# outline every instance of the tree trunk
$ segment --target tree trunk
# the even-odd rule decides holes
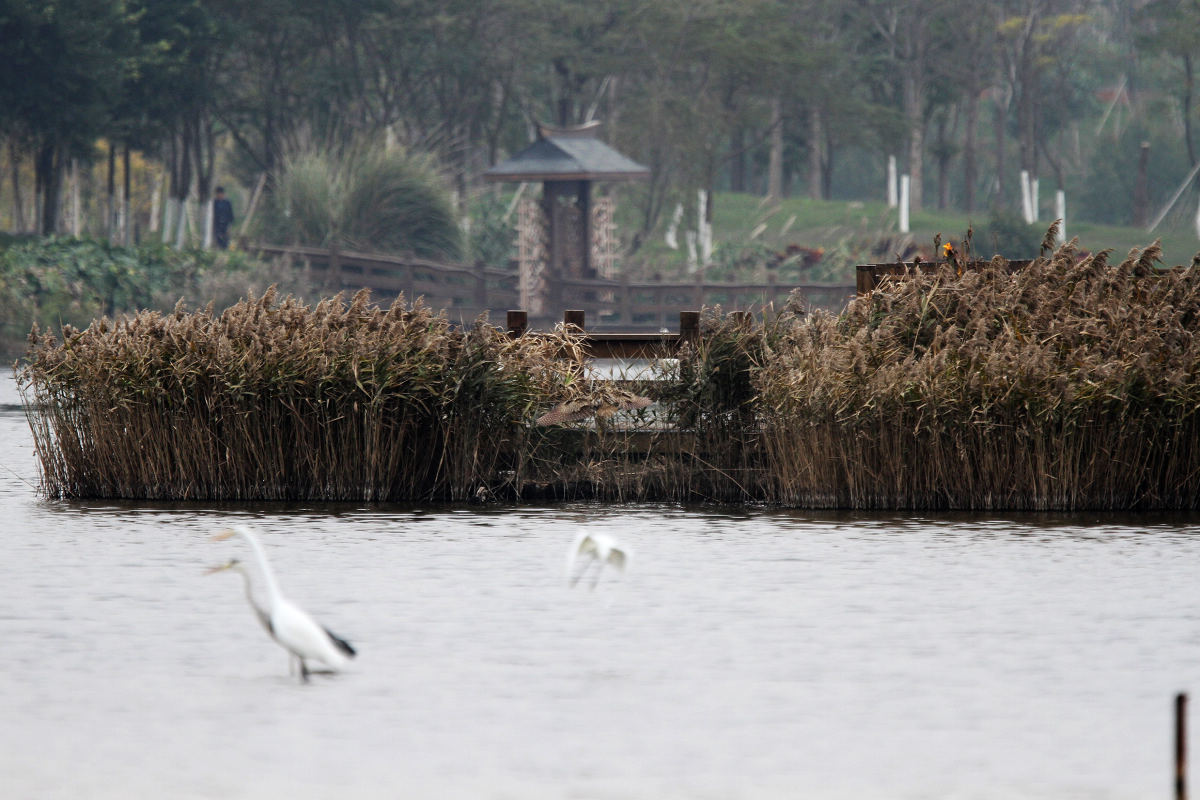
[[[1029,172],[1031,179],[1036,178],[1038,173],[1036,122],[1035,96],[1032,85],[1026,85],[1022,89],[1018,99],[1018,106],[1017,110],[1020,163],[1021,168]],[[1036,77],[1030,76],[1026,80],[1035,81]]]
[[[730,187],[731,191],[740,193],[746,191],[746,161],[745,128],[739,124],[731,134],[731,146]]]
[[[924,112],[924,88],[920,75],[921,71],[919,65],[912,65],[906,72],[903,82],[903,91],[904,111],[908,129],[908,173],[910,177],[910,211],[921,211],[922,205],[923,164],[925,129]]]
[[[72,157],[70,172],[71,229],[72,236],[79,238],[82,232],[82,219],[80,179],[78,159]]]
[[[772,100],[771,111],[771,121],[770,144],[768,174],[767,197],[771,199],[781,199],[783,191],[783,159],[784,141],[782,117],[782,104],[780,98],[776,97]]]
[[[181,251],[187,244],[187,234],[190,228],[190,211],[188,201],[186,197],[177,200],[178,206],[178,213],[174,248]]]
[[[203,214],[202,247],[209,250],[212,246],[213,238],[211,196],[215,169],[216,148],[214,126],[206,113],[200,112],[189,121],[192,131],[192,149],[195,165],[197,202]]]
[[[164,179],[165,199],[163,205],[163,215],[161,237],[163,243],[169,245],[174,231],[173,227],[177,205],[173,192],[176,172],[176,164],[178,157],[178,141],[177,136],[173,134],[168,141],[167,151],[164,159],[166,168]]]
[[[110,140],[108,144],[107,165],[107,184],[106,207],[105,236],[110,243],[115,243],[117,210],[116,199],[116,185],[115,176],[116,164],[115,147]]]
[[[948,121],[945,114],[940,114],[937,125],[936,134],[937,193],[937,208],[944,211],[949,204],[949,181],[948,176],[951,158],[947,128]]]
[[[150,210],[150,215],[148,223],[148,232],[155,233],[159,232],[160,215],[162,208],[162,193],[161,189],[162,181],[158,175],[155,175],[151,197]]]
[[[979,104],[979,93],[976,87],[972,87],[968,94],[967,102],[963,148],[964,182],[964,195],[963,200],[964,210],[969,214],[974,211],[975,201],[975,187],[978,177],[978,169],[976,161],[976,140]]]
[[[9,145],[10,171],[13,200],[13,233],[24,233],[26,225],[24,210],[24,204],[21,192],[20,172],[21,160],[15,141],[10,140]]]
[[[1149,218],[1148,161],[1150,146],[1148,142],[1143,141],[1140,146],[1140,150],[1133,199],[1133,223],[1134,227],[1142,228],[1146,226]]]
[[[809,160],[808,171],[809,197],[815,200],[824,199],[824,160],[823,156],[824,138],[820,108],[814,104],[808,109],[809,137]]]
[[[1006,206],[1005,188],[1006,182],[1005,134],[1006,110],[1006,105],[998,102],[994,105],[994,117],[993,124],[995,151],[995,165],[996,197],[995,206],[1001,208]]]
[[[170,244],[171,240],[171,236],[174,230],[173,226],[178,212],[178,201],[172,196],[168,195],[164,204],[164,209],[161,240],[165,244]]]
[[[1183,57],[1184,70],[1185,74],[1183,102],[1184,137],[1190,166],[1195,167],[1197,158],[1193,141],[1192,122],[1192,113],[1194,89],[1194,72],[1191,54],[1185,53]],[[1196,179],[1197,185],[1200,185],[1200,174]]]
[[[824,141],[822,171],[822,197],[827,200],[832,198],[832,186],[834,170],[836,147],[828,126],[824,126]]]
[[[40,193],[38,229],[41,235],[48,236],[57,232],[59,219],[59,210],[63,170],[63,160],[57,141],[46,141],[39,149],[35,167],[37,182]]]
[[[492,88],[492,112],[491,116],[494,124],[488,126],[485,134],[488,160],[488,164],[494,164],[498,163],[499,141],[505,119],[505,110],[509,101],[509,95],[507,84],[501,81],[495,81]],[[386,129],[389,141],[394,139],[393,127],[389,125]]]
[[[122,208],[123,230],[123,243],[124,247],[130,247],[133,242],[132,232],[133,228],[133,221],[131,215],[131,155],[129,143],[123,144],[123,187]]]
[[[570,126],[572,115],[572,99],[570,90],[571,78],[571,73],[564,60],[560,58],[553,61],[553,66],[558,79],[559,96],[557,100],[556,117],[556,124],[561,127]]]
[[[189,126],[183,125],[175,135],[172,147],[172,175],[170,191],[173,209],[176,213],[175,230],[169,225],[164,228],[164,241],[169,242],[174,235],[174,245],[178,250],[184,247],[187,221],[187,199],[190,192],[192,180],[192,132]]]

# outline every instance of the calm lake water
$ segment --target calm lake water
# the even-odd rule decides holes
[[[577,505],[498,509],[130,504],[44,501],[35,493],[36,463],[10,371],[0,377],[0,782],[11,798],[1162,798],[1172,791],[1172,695],[1200,687],[1200,600],[1195,589],[1200,527],[1195,517],[860,515]],[[211,542],[210,535],[233,521],[258,524],[285,591],[361,651],[352,671],[301,685],[288,675],[287,657],[259,628],[243,599],[238,575],[203,576],[205,567],[248,553],[242,541]],[[611,532],[635,551],[627,574],[605,576],[595,591],[567,588],[563,576],[567,544],[580,529]]]

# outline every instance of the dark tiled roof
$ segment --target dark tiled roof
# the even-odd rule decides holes
[[[551,135],[539,139],[511,158],[485,171],[484,176],[489,181],[607,180],[633,180],[649,178],[649,169],[623,155],[599,140],[589,136]]]

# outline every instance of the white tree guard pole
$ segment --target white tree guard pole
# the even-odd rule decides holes
[[[1061,221],[1059,229],[1058,240],[1059,245],[1065,244],[1067,239],[1066,232],[1066,211],[1065,194],[1064,190],[1058,189],[1055,195],[1055,217]]]
[[[899,200],[899,229],[901,233],[910,233],[909,209],[910,197],[910,176],[904,173],[899,180],[900,185]]]
[[[161,200],[160,187],[157,181],[152,191],[148,233],[156,233],[159,229],[159,216],[161,209]]]
[[[887,166],[887,202],[889,208],[894,208],[898,206],[897,185],[897,172],[896,157],[889,154]]]
[[[117,190],[117,196],[116,223],[114,229],[117,243],[128,247],[128,223],[127,214],[128,204],[127,199],[124,194],[124,186],[119,186]]]
[[[682,203],[677,203],[676,207],[669,225],[665,233],[665,241],[668,247],[673,250],[677,250],[679,246],[677,236],[678,227],[682,219],[684,210]]]
[[[81,201],[80,181],[78,159],[72,157],[71,164],[71,195],[72,217],[72,235],[77,238],[81,236],[82,228]]]
[[[175,249],[180,250],[184,249],[187,242],[187,232],[190,225],[190,215],[189,202],[185,197],[178,201],[178,215],[176,229]]]
[[[1039,179],[1035,177],[1031,180],[1031,199],[1030,203],[1031,211],[1031,222],[1036,222],[1039,217]]]
[[[697,249],[697,233],[694,231],[685,231],[685,238],[687,249],[687,257],[689,272],[694,274],[699,268]]]
[[[203,242],[203,249],[207,250],[212,248],[214,240],[214,215],[213,202],[210,198],[204,205]]]
[[[164,210],[162,233],[162,243],[170,245],[172,238],[174,221],[178,212],[178,199],[168,194],[166,202],[164,204]]]
[[[1022,218],[1026,224],[1032,224],[1033,220],[1031,205],[1031,189],[1030,185],[1029,174],[1027,170],[1020,170],[1020,186],[1022,209]]]
[[[710,261],[712,253],[712,229],[708,219],[708,208],[709,198],[706,190],[702,189],[698,191],[699,218],[698,223],[698,239],[700,262],[706,264]]]

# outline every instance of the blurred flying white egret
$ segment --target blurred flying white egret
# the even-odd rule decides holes
[[[595,588],[605,564],[611,565],[615,568],[623,571],[631,556],[628,550],[620,546],[612,536],[602,533],[593,533],[584,531],[576,537],[568,553],[567,568],[567,575],[571,586],[576,585],[594,564],[596,568],[589,588]],[[577,571],[576,564],[581,557],[588,559]]]
[[[236,559],[208,570],[207,575],[227,570],[239,572],[243,576],[246,596],[257,617],[270,636],[290,653],[290,666],[299,663],[301,679],[306,682],[311,671],[308,666],[308,660],[319,661],[334,671],[344,668],[356,654],[354,648],[347,642],[319,624],[306,612],[283,595],[257,536],[248,526],[238,525],[213,537],[217,542],[239,535],[249,543],[258,561],[266,593],[266,603],[261,605],[255,596],[253,578],[243,563]]]

